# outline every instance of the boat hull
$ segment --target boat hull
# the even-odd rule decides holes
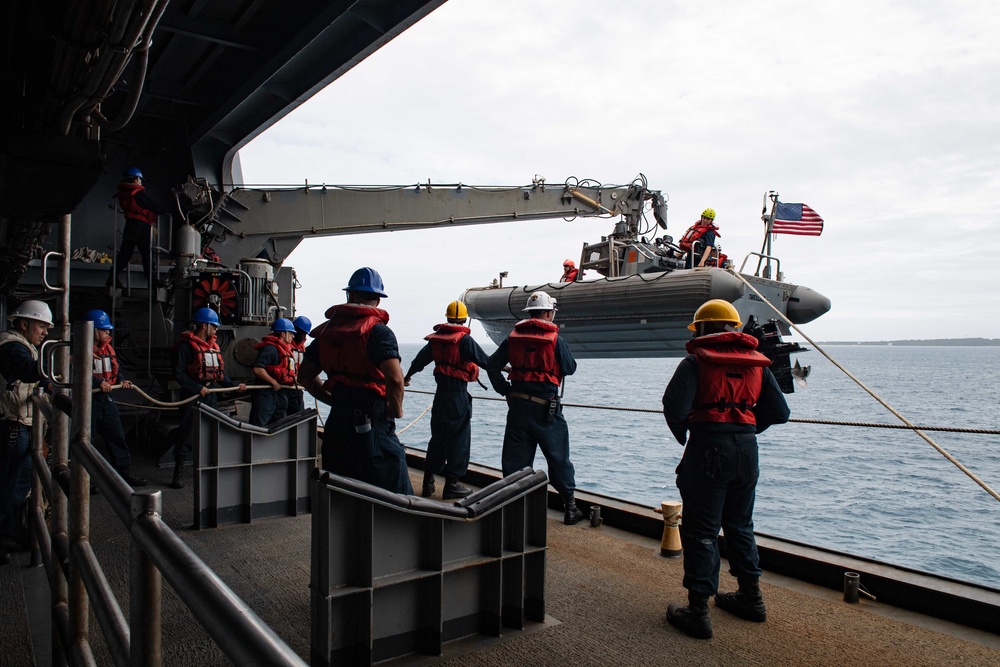
[[[560,334],[571,346],[576,358],[620,358],[684,356],[684,344],[692,337],[687,327],[695,310],[708,299],[723,299],[734,304],[745,323],[752,314],[762,323],[777,317],[770,303],[795,324],[808,322],[830,310],[830,300],[812,289],[751,276],[742,276],[770,302],[765,303],[731,272],[714,267],[665,273],[643,274],[589,281],[505,287],[470,288],[461,295],[472,318],[478,320],[494,343],[499,344],[508,336],[515,323],[526,316],[523,309],[532,291],[544,290],[557,299]],[[787,325],[779,321],[782,334],[789,334]]]

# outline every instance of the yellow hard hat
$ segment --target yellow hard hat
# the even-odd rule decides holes
[[[446,318],[450,320],[463,320],[468,318],[468,311],[466,305],[461,301],[457,300],[452,302],[447,306],[446,313]]]
[[[735,307],[730,302],[720,299],[713,299],[706,302],[699,307],[695,313],[693,322],[687,326],[692,331],[696,330],[696,324],[703,322],[716,322],[731,323],[736,329],[742,325],[739,314]]]
[[[716,218],[716,214],[713,208],[705,208],[701,214],[701,217],[707,218],[713,220]]]

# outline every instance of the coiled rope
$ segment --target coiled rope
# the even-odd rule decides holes
[[[819,345],[803,332],[772,304],[743,276],[730,268],[731,273],[741,281],[787,324],[800,335],[836,367],[902,422],[909,429],[913,431],[988,493],[996,500],[1000,502],[1000,495],[975,474],[926,434],[924,429],[915,425],[897,410],[838,362]]]

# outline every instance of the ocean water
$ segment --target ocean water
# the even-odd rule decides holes
[[[1000,503],[918,436],[909,431],[795,423],[773,427],[759,436],[761,470],[755,514],[756,531],[1000,589]],[[829,346],[826,352],[916,425],[999,429],[1000,347]],[[563,410],[569,425],[578,488],[658,507],[662,500],[678,499],[674,471],[683,451],[669,433],[661,414],[567,407]],[[566,380],[565,403],[658,410],[664,388],[680,359],[629,359],[625,360],[580,360],[577,373]],[[797,355],[801,364],[813,366],[807,386],[788,396],[793,418],[858,422],[899,423],[895,417],[815,350]],[[995,490],[1000,492],[1000,436],[929,432],[930,437]],[[472,460],[499,468],[506,409],[504,402],[478,400],[474,402]],[[403,418],[396,423],[405,445],[424,448],[429,437],[430,412],[417,419],[431,403],[432,395],[407,393]],[[410,389],[434,391],[431,367],[414,377]],[[404,372],[421,346],[401,345]],[[498,397],[472,384],[473,397]],[[538,453],[534,467],[545,469],[545,459]]]

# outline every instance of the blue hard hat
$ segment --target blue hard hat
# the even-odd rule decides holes
[[[94,329],[105,330],[111,330],[115,328],[111,323],[109,317],[105,311],[97,309],[93,309],[85,313],[83,320],[94,322]]]
[[[195,310],[191,318],[193,322],[200,323],[211,324],[217,326],[221,324],[217,313],[210,308],[204,307]]]
[[[272,323],[272,332],[294,332],[295,328],[292,321],[286,318],[278,318]]]
[[[387,294],[384,293],[384,286],[381,277],[377,271],[368,267],[364,267],[357,270],[352,274],[347,287],[343,288],[344,291],[371,293],[383,298],[387,298]]]
[[[142,172],[136,167],[131,167],[126,169],[122,177],[124,179],[143,178]]]
[[[311,321],[307,317],[303,316],[298,316],[293,320],[293,324],[295,328],[308,334],[311,331],[312,327]]]

